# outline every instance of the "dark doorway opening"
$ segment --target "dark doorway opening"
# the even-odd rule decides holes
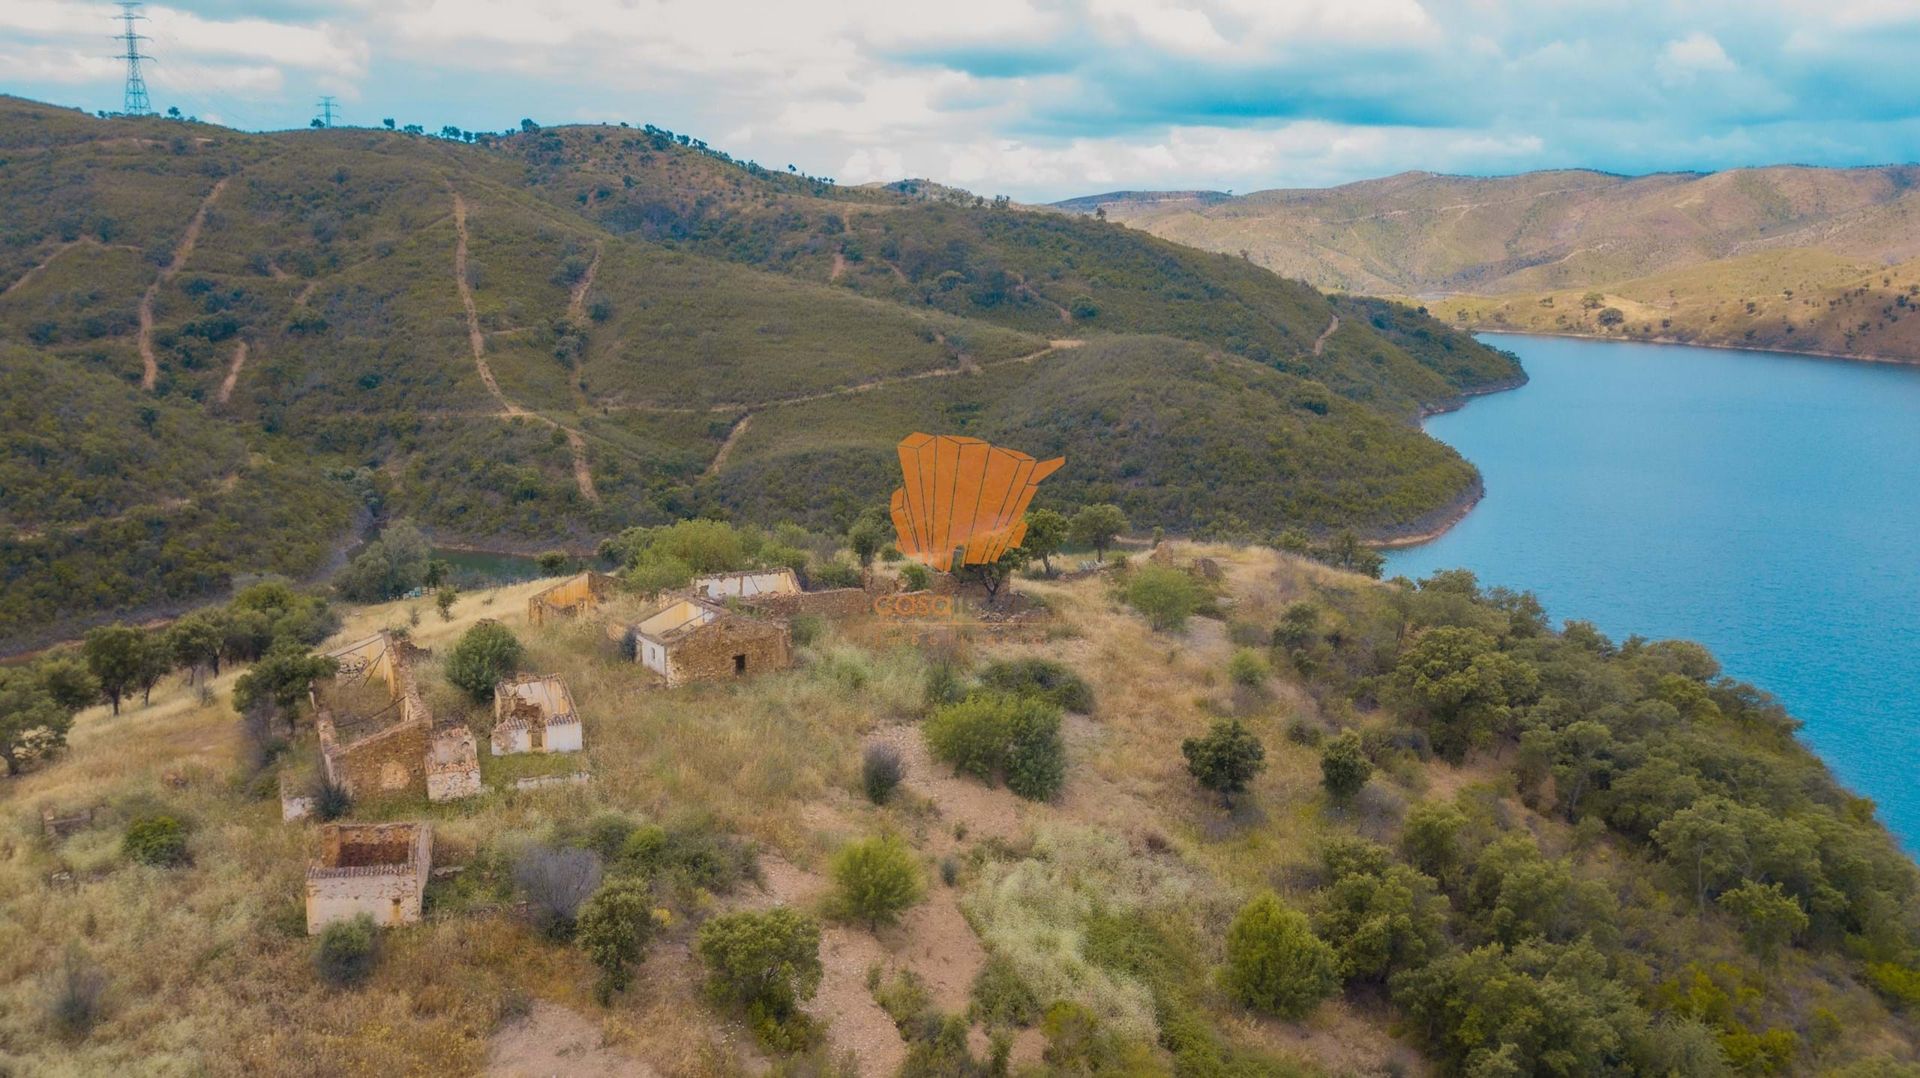
[[[734,655],[734,671],[737,676],[745,673],[747,669],[747,656],[743,654]]]

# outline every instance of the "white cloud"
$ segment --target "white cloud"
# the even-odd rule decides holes
[[[1685,37],[1668,41],[1655,65],[1663,82],[1669,85],[1683,85],[1691,82],[1701,75],[1733,72],[1736,66],[1724,50],[1719,41],[1709,34],[1697,32]]]

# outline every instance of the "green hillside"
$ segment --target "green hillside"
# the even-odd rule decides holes
[[[1520,377],[1513,359],[1402,308],[1360,315],[1293,280],[1114,226],[984,202],[951,190],[851,189],[757,168],[659,130],[588,126],[458,143],[388,131],[320,130],[256,135],[162,119],[108,119],[0,98],[0,209],[12,226],[0,248],[0,344],[31,361],[3,405],[81,464],[45,469],[24,445],[6,463],[20,485],[5,509],[8,555],[8,594],[49,596],[8,606],[0,642],[45,637],[47,620],[132,612],[223,589],[235,573],[311,574],[346,541],[355,510],[412,516],[441,540],[524,549],[589,545],[621,528],[713,509],[760,518],[795,514],[840,528],[888,490],[889,446],[915,426],[944,422],[1036,450],[1060,443],[1086,462],[1059,495],[1120,498],[1142,526],[1260,535],[1284,526],[1389,533],[1458,504],[1477,483],[1472,468],[1410,426],[1418,413]],[[44,546],[80,505],[121,523],[159,508],[182,521],[227,500],[298,524],[298,542],[272,533],[198,545],[191,573],[165,558],[90,554],[115,565],[76,590]],[[86,376],[73,401],[112,398],[135,422],[96,422],[111,409],[87,403],[68,413],[32,386]],[[1177,462],[1169,431],[1225,456]],[[802,475],[842,495],[818,501],[785,484]],[[183,542],[172,526],[149,523],[148,545]],[[793,421],[835,407],[834,430]],[[1322,401],[1307,423],[1293,400]]]

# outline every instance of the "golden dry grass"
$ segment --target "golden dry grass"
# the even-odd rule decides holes
[[[213,683],[214,703],[174,680],[116,719],[96,709],[82,716],[63,758],[0,789],[0,1062],[28,1073],[469,1073],[485,1069],[490,1038],[537,999],[559,1003],[598,1024],[609,1048],[671,1075],[728,1074],[765,1065],[741,1028],[703,1003],[684,922],[657,942],[632,991],[604,1010],[590,1001],[591,973],[577,950],[547,943],[509,913],[442,908],[419,927],[383,933],[384,957],[370,983],[355,991],[328,991],[313,974],[299,903],[311,825],[282,825],[271,782],[241,783],[230,670]],[[1017,583],[1055,611],[1048,633],[1003,634],[963,625],[953,649],[979,660],[1041,653],[1067,662],[1096,687],[1095,715],[1070,720],[1068,788],[1056,803],[1033,805],[946,773],[915,752],[906,795],[879,809],[858,794],[860,746],[873,736],[913,740],[928,656],[860,620],[830,629],[804,651],[802,668],[731,683],[660,689],[616,653],[599,615],[528,629],[524,601],[543,581],[461,596],[447,622],[424,600],[348,609],[339,642],[420,617],[409,637],[436,654],[419,668],[427,698],[441,720],[467,719],[485,737],[491,709],[463,700],[440,676],[441,656],[474,621],[495,617],[522,635],[529,669],[565,677],[585,723],[590,784],[524,792],[494,790],[464,803],[361,806],[360,813],[433,820],[439,866],[538,837],[554,824],[610,810],[667,821],[699,819],[754,841],[771,860],[814,874],[846,839],[892,826],[915,840],[930,874],[942,854],[964,855],[993,831],[1017,851],[1036,833],[1098,836],[1126,879],[1178,879],[1210,922],[1311,858],[1323,815],[1316,753],[1285,740],[1285,721],[1311,701],[1279,680],[1259,700],[1236,699],[1224,670],[1232,649],[1223,624],[1199,619],[1182,635],[1155,634],[1111,597],[1106,579]],[[1230,620],[1266,624],[1312,584],[1359,585],[1328,570],[1270,552],[1180,545],[1175,557],[1210,556],[1223,565]],[[1235,814],[1193,788],[1177,746],[1228,710],[1238,712],[1267,744],[1270,766]],[[57,1041],[44,1017],[47,977],[71,942],[103,965],[111,979],[104,1022],[80,1045]],[[129,866],[118,852],[120,829],[129,814],[162,809],[190,822],[193,865],[173,871]],[[1328,1044],[1328,1063],[1386,1056],[1392,1043],[1376,1019],[1340,1012],[1327,1035],[1258,1036],[1310,1061]],[[952,918],[916,917],[877,940],[889,964],[928,971],[950,1005],[960,989],[940,980],[941,950],[915,934],[951,931]],[[37,836],[39,809],[106,805],[102,824],[55,846]],[[969,831],[954,826],[983,811],[1006,823]],[[47,876],[66,868],[77,877],[72,888],[49,886]],[[1000,939],[1023,938],[1003,921]]]

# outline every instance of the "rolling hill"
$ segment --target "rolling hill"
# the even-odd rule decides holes
[[[1143,526],[1237,535],[1350,527],[1381,536],[1417,527],[1474,495],[1473,468],[1411,425],[1419,414],[1522,378],[1515,361],[1406,308],[1333,299],[1257,267],[1095,221],[986,202],[944,187],[842,189],[808,177],[772,172],[653,127],[537,128],[467,144],[399,132],[344,129],[255,134],[162,119],[102,119],[9,97],[0,101],[0,345],[9,357],[0,552],[0,641],[24,642],[95,619],[215,595],[238,573],[311,574],[354,538],[353,520],[409,515],[442,540],[520,549],[586,545],[622,527],[706,512],[841,525],[888,493],[890,445],[915,424],[943,424],[1070,451],[1081,464],[1050,496],[1114,498]],[[1175,444],[1221,457],[1173,460]],[[140,532],[107,542],[101,527]]]
[[[1324,289],[1415,297],[1452,325],[1730,345],[1920,361],[1920,322],[1909,318],[1920,283],[1920,166],[1837,169],[1781,166],[1707,174],[1683,173],[1627,177],[1584,171],[1552,171],[1486,179],[1410,173],[1322,190],[1273,190],[1233,198],[1205,192],[1125,192],[1070,200],[1057,207],[1082,214],[1094,212],[1185,244],[1234,254]]]

